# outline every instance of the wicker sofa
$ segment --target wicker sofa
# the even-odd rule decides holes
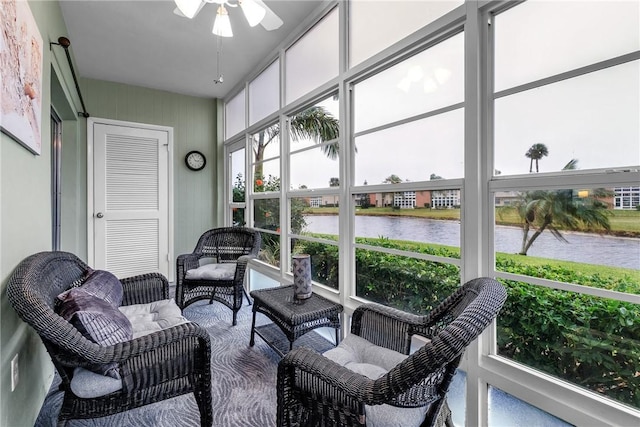
[[[34,328],[42,340],[61,379],[60,389],[64,392],[62,407],[58,417],[58,425],[65,425],[67,420],[102,417],[184,394],[193,393],[199,409],[202,426],[212,426],[210,354],[210,339],[207,330],[182,318],[175,326],[159,328],[154,332],[140,332],[141,336],[112,344],[117,332],[104,334],[111,344],[102,346],[82,333],[59,307],[71,293],[82,293],[83,286],[87,286],[93,270],[73,254],[64,252],[41,252],[28,257],[20,263],[12,275],[7,288],[8,299],[22,320]],[[180,309],[169,299],[169,287],[165,276],[155,273],[119,280],[122,285],[120,292],[121,307],[136,310],[142,308],[173,305],[180,315]],[[110,367],[115,377],[95,373],[95,367]]]

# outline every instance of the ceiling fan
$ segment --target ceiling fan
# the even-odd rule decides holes
[[[224,37],[232,37],[233,34],[227,8],[241,8],[248,22],[251,27],[261,24],[266,30],[271,31],[280,27],[284,22],[261,0],[174,0],[177,7],[174,11],[177,15],[193,19],[207,3],[214,3],[219,5],[217,11],[212,31],[216,35]]]

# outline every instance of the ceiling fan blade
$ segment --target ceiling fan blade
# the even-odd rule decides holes
[[[201,1],[197,9],[191,18],[195,17],[204,6],[206,3],[205,1]],[[177,7],[176,7],[173,12],[177,15],[183,17],[188,18],[188,16],[187,16],[181,12],[181,10]]]
[[[267,31],[271,31],[279,28],[284,24],[281,18],[277,15],[261,0],[253,0],[258,4],[263,7],[266,11],[266,15],[260,23]]]

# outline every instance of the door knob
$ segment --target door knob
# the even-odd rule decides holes
[[[96,215],[97,218],[103,218],[104,215],[102,214],[104,213],[98,212]]]

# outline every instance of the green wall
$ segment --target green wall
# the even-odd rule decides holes
[[[216,99],[200,98],[116,83],[81,78],[81,89],[88,113],[93,117],[174,127],[173,165],[174,169],[174,254],[189,253],[193,250],[199,236],[208,229],[212,228],[223,221],[218,221],[216,197],[218,192],[216,187],[217,139],[216,130],[217,116]],[[190,150],[199,150],[206,156],[207,164],[203,170],[196,172],[187,169],[183,158]],[[86,150],[81,150],[83,158],[86,159]],[[83,140],[87,140],[84,133]]]
[[[54,1],[29,1],[30,6],[43,39],[42,154],[37,157],[5,135],[0,135],[0,420],[0,427],[28,426],[33,425],[53,377],[53,369],[48,356],[37,335],[19,319],[9,304],[6,295],[7,282],[17,264],[29,254],[51,249],[51,173],[50,110],[52,105],[63,120],[62,179],[62,216],[61,249],[75,253],[82,259],[87,260],[86,120],[76,115],[81,108],[64,51],[61,47],[48,45],[67,33],[58,3]],[[191,252],[200,234],[205,230],[221,224],[219,194],[216,184],[220,174],[216,165],[220,164],[217,129],[218,109],[216,100],[179,95],[162,91],[82,78],[80,84],[87,110],[93,117],[174,127],[174,254]],[[207,166],[201,172],[191,172],[184,164],[184,155],[193,148],[202,151],[207,157]],[[11,360],[17,353],[19,358],[20,381],[15,391],[11,392],[10,370]]]
[[[0,426],[28,426],[33,424],[53,377],[53,369],[48,356],[37,335],[19,319],[9,304],[6,295],[7,282],[15,267],[23,258],[35,252],[51,249],[51,188],[50,107],[54,101],[68,117],[68,112],[74,110],[77,97],[68,84],[72,80],[63,50],[56,46],[51,49],[49,43],[66,34],[66,28],[57,2],[41,1],[30,1],[29,4],[43,40],[42,122],[41,126],[42,150],[40,155],[34,155],[4,134],[0,135],[0,370]],[[11,359],[17,354],[19,364],[19,382],[15,391],[11,391]],[[70,123],[74,128],[75,116]],[[56,85],[56,91],[51,90],[52,85]]]

